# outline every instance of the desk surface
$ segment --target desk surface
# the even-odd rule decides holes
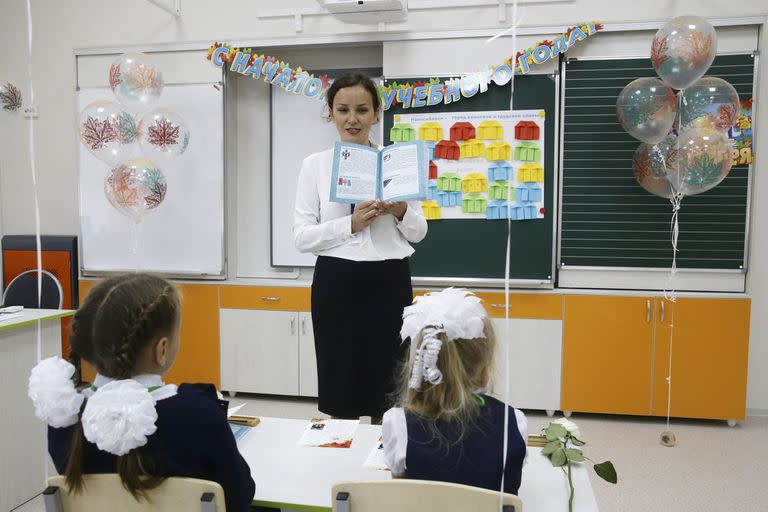
[[[250,467],[256,486],[254,505],[282,507],[294,510],[313,511],[326,511],[331,509],[331,487],[338,482],[348,480],[389,480],[390,472],[363,468],[363,463],[381,435],[381,426],[359,425],[351,448],[347,449],[302,447],[297,443],[306,427],[308,421],[273,418],[261,418],[261,423],[246,435],[237,445]],[[540,454],[541,448],[529,447],[519,494],[526,512],[567,510],[568,484],[562,470],[552,467],[548,459]],[[592,512],[598,510],[585,465],[574,465],[572,476],[575,489],[574,512]]]
[[[3,330],[31,324],[39,320],[49,320],[72,316],[75,312],[74,310],[52,309],[25,309],[17,313],[9,314],[0,314],[0,330]]]

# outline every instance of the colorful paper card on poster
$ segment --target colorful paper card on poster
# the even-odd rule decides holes
[[[518,110],[513,111],[483,111],[428,114],[424,113],[395,115],[389,138],[394,141],[424,140],[434,145],[429,173],[428,200],[421,203],[427,221],[435,221],[444,219],[529,220],[544,218],[544,163],[543,159],[545,144],[544,130],[545,110]]]

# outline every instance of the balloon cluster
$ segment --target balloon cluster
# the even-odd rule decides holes
[[[669,199],[702,193],[716,186],[727,176],[732,164],[731,145],[727,133],[735,121],[739,106],[739,98],[735,88],[723,79],[704,75],[715,58],[717,37],[715,30],[707,21],[695,16],[682,16],[667,22],[656,34],[651,45],[651,61],[659,78],[646,77],[634,80],[623,89],[616,102],[617,116],[623,128],[631,135],[642,142],[635,152],[632,165],[635,178],[644,189],[656,195]],[[679,89],[677,95],[672,89]]]
[[[167,191],[166,179],[156,162],[167,163],[187,150],[190,133],[185,121],[176,113],[169,109],[155,107],[163,90],[163,79],[159,68],[152,64],[148,56],[140,53],[125,53],[113,62],[109,72],[109,85],[118,102],[101,100],[90,103],[81,112],[79,123],[79,134],[81,142],[96,157],[109,165],[111,169],[104,182],[104,194],[115,209],[138,223],[147,212],[159,206],[164,199]]]

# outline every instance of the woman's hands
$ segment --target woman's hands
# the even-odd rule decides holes
[[[379,214],[378,201],[374,200],[368,200],[356,204],[355,209],[352,215],[351,227],[352,233],[357,233],[370,225]]]
[[[370,225],[377,216],[389,214],[394,215],[401,222],[407,210],[407,202],[389,202],[378,200],[369,200],[356,204],[354,212],[352,215],[352,233],[356,233],[364,229]]]

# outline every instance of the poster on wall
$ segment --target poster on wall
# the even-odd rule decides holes
[[[532,220],[544,218],[544,128],[545,110],[474,111],[473,112],[401,114],[394,116],[394,124],[390,132],[390,139],[393,143],[423,140],[433,146],[429,169],[428,200],[421,202],[425,217],[430,221],[445,219]]]
[[[751,98],[740,103],[740,107],[734,125],[730,128],[729,138],[733,140],[733,166],[751,165],[753,161],[752,146],[752,124],[752,112],[753,100]]]

